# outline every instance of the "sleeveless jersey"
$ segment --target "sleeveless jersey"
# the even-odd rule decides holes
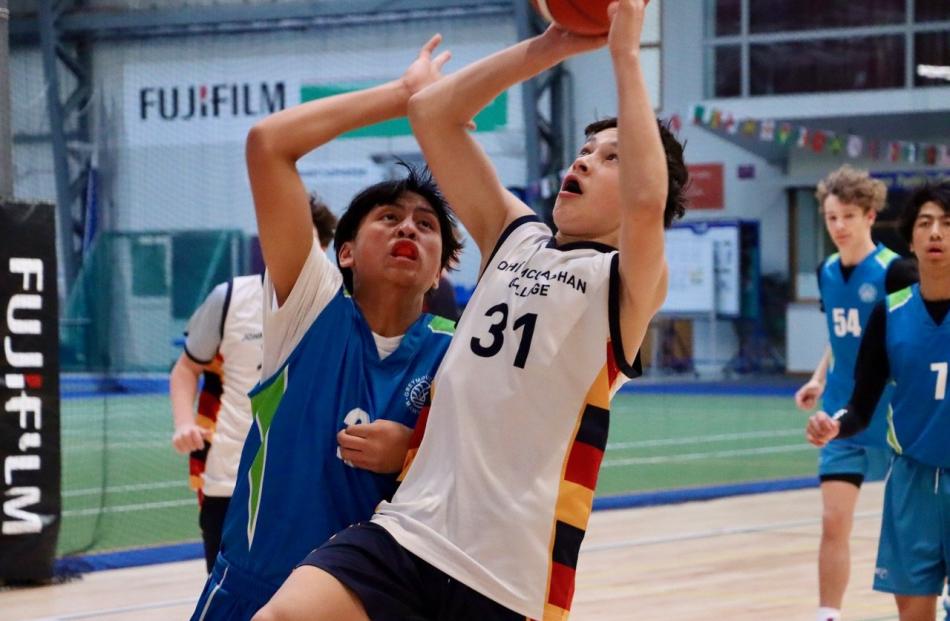
[[[226,561],[274,592],[307,553],[350,524],[368,518],[380,500],[391,496],[396,486],[396,475],[381,475],[347,465],[338,457],[336,434],[350,424],[365,423],[384,418],[413,427],[421,410],[428,405],[429,390],[437,367],[449,344],[454,323],[424,313],[407,331],[397,349],[381,361],[370,328],[353,300],[340,289],[322,310],[278,370],[250,392],[254,420],[243,449],[236,486],[224,525],[221,553]]]
[[[251,421],[251,404],[247,394],[260,380],[263,287],[261,275],[235,277],[229,284],[220,324],[213,329],[220,329],[220,342],[213,360],[204,373],[204,383],[199,398],[196,422],[200,426],[213,431],[214,435],[204,449],[190,453],[190,484],[203,496],[229,497],[234,489],[240,455]]]
[[[591,510],[599,467],[606,446],[610,398],[626,378],[639,375],[638,362],[626,364],[620,339],[618,254],[612,248],[591,242],[555,246],[550,230],[531,215],[514,221],[502,235],[465,310],[433,388],[433,401],[422,442],[393,501],[381,503],[373,520],[388,530],[402,546],[447,574],[502,605],[533,619],[566,619],[571,604],[578,553]]]
[[[896,452],[933,467],[944,468],[950,467],[950,451],[947,444],[950,437],[950,402],[947,398],[948,363],[950,363],[950,316],[944,318],[941,324],[937,326],[921,299],[919,284],[887,296],[886,348],[891,374],[896,386],[892,400],[893,411],[890,417],[889,441]]]
[[[879,243],[876,249],[855,266],[849,278],[845,281],[841,268],[840,255],[836,253],[826,259],[819,273],[819,283],[820,293],[826,316],[832,357],[827,376],[826,388],[823,397],[823,409],[827,412],[834,412],[848,404],[854,385],[854,372],[862,335],[873,307],[886,296],[885,282],[888,268],[900,256]],[[882,394],[869,428],[845,441],[859,445],[886,447],[887,417],[892,389],[889,385]]]

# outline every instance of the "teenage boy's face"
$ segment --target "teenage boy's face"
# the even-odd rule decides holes
[[[440,225],[436,212],[422,196],[412,192],[406,192],[392,204],[375,206],[362,220],[354,240],[345,244],[340,253],[340,267],[352,267],[355,293],[363,286],[375,286],[383,283],[408,288],[420,296],[437,283],[441,268],[442,243]]]
[[[608,128],[590,137],[580,150],[563,181],[555,203],[553,215],[560,234],[573,238],[588,239],[609,239],[618,235],[620,219],[618,134],[616,128]]]
[[[922,267],[927,265],[940,269],[950,269],[950,214],[944,211],[940,205],[935,202],[927,202],[921,208],[915,220],[912,232],[911,248]]]
[[[863,243],[870,235],[871,228],[877,215],[873,210],[868,210],[866,214],[859,205],[843,202],[835,194],[830,194],[825,199],[823,207],[824,219],[828,233],[838,250],[843,250],[853,245]]]

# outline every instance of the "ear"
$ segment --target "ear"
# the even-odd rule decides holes
[[[873,209],[869,209],[868,212],[867,216],[870,224],[873,225],[876,221],[878,213],[877,211]]]
[[[348,241],[343,243],[337,254],[338,265],[342,268],[352,268],[354,261],[353,255],[352,242]]]

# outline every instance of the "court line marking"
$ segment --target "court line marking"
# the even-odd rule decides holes
[[[721,528],[662,536],[633,539],[598,544],[582,545],[581,552],[598,552],[633,547],[640,547],[660,544],[721,537],[742,534],[749,534],[812,525],[821,522],[821,516],[814,518],[741,527]],[[855,512],[854,519],[880,518],[882,511]]]
[[[798,444],[756,448],[680,454],[649,457],[641,457],[603,460],[602,468],[636,465],[664,464],[698,460],[710,458],[719,458],[758,455],[766,455],[811,450],[815,449],[808,444],[803,442]]]
[[[689,444],[700,444],[732,440],[755,439],[798,436],[805,437],[803,428],[785,430],[772,430],[724,434],[683,437],[670,438],[625,442],[607,443],[607,449],[624,449],[682,445]]]
[[[133,484],[105,487],[86,488],[63,491],[62,497],[70,497],[99,494],[102,493],[117,493],[177,487],[188,488],[187,481],[180,480],[164,481],[147,483]]]
[[[89,611],[78,613],[71,613],[63,615],[30,619],[25,621],[65,621],[79,619],[97,618],[103,616],[146,610],[165,608],[187,604],[196,604],[198,597],[190,597],[173,600],[165,600],[144,604],[114,608]]]
[[[121,513],[155,509],[168,508],[197,504],[194,498],[187,499],[135,504],[133,505],[122,505],[110,507],[82,509],[78,510],[67,510],[62,512],[62,517],[77,517],[93,515],[101,513]]]

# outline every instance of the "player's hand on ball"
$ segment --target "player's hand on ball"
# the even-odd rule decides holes
[[[442,77],[441,71],[444,66],[451,58],[451,52],[445,51],[433,58],[434,51],[442,41],[442,34],[436,34],[422,47],[418,56],[409,66],[401,79],[402,83],[410,96],[422,90]]]
[[[838,435],[840,428],[840,423],[830,417],[824,411],[820,411],[809,418],[806,428],[806,438],[812,444],[818,447],[824,446]]]
[[[800,388],[795,394],[795,401],[797,406],[801,409],[807,411],[813,409],[816,405],[818,400],[823,393],[824,387],[821,383],[816,380],[812,379]]]
[[[644,11],[647,1],[641,0],[620,0],[608,6],[608,16],[611,20],[611,25],[608,37],[608,43],[610,51],[614,55],[632,53],[637,53],[640,48],[641,33],[644,19]]]
[[[180,427],[176,428],[171,442],[178,453],[188,453],[200,450],[204,448],[206,440],[210,440],[212,432],[193,423],[189,423]]]
[[[351,425],[337,434],[340,457],[350,465],[378,473],[391,473],[398,472],[402,469],[407,451],[412,430],[404,425],[390,420],[379,420],[369,423]]]

